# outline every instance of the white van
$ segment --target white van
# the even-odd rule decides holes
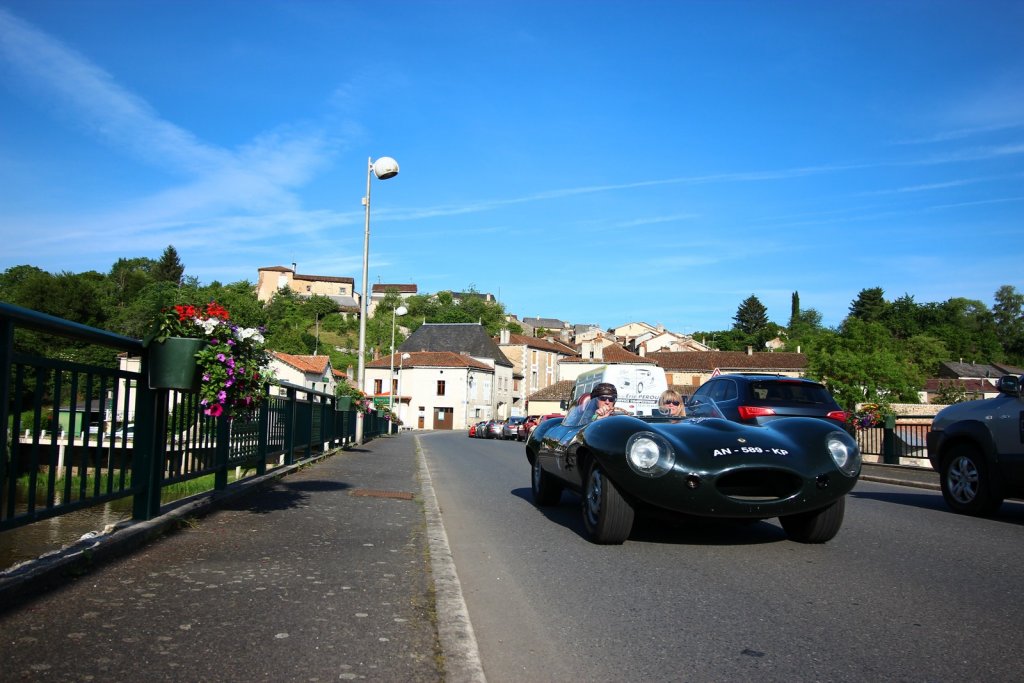
[[[616,407],[636,415],[659,415],[658,402],[661,395],[668,387],[663,369],[657,366],[639,365],[605,365],[581,374],[576,381],[573,394],[573,405],[585,394],[589,394],[597,384],[605,382],[613,384],[617,391]]]

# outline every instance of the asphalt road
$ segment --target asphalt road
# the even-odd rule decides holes
[[[979,519],[950,514],[937,492],[861,481],[849,497],[844,528],[826,545],[803,545],[789,541],[774,520],[746,526],[717,523],[670,527],[647,522],[623,546],[598,546],[585,541],[576,495],[564,494],[561,507],[543,512],[531,503],[528,468],[522,443],[469,439],[462,432],[420,435],[488,681],[616,680],[685,681],[757,680],[762,681],[1020,681],[1024,636],[1024,503],[1006,503],[999,519]]]

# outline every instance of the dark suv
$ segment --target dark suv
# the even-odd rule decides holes
[[[686,403],[688,412],[699,413],[697,406],[708,398],[712,399],[728,420],[748,424],[760,424],[783,417],[812,417],[821,418],[834,422],[837,427],[846,428],[847,413],[843,411],[825,386],[812,380],[774,375],[725,374],[714,377],[698,388]]]
[[[1000,378],[997,385],[999,393],[997,397],[954,404],[942,409],[935,417],[927,437],[928,457],[933,467],[939,472],[942,494],[949,507],[958,513],[984,515],[996,512],[1006,497],[1024,497],[1024,398],[1021,391],[1022,378],[1010,375]]]

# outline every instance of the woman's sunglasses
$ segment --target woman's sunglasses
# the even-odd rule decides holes
[[[668,400],[667,400],[663,402],[663,405],[667,405],[678,406],[680,405],[680,401]]]

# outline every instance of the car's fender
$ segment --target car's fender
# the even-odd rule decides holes
[[[942,458],[948,445],[957,441],[968,441],[978,447],[987,461],[994,464],[998,459],[997,449],[990,431],[983,423],[977,420],[962,420],[946,425],[942,430],[929,432],[927,439],[929,461],[934,469],[939,470]]]

